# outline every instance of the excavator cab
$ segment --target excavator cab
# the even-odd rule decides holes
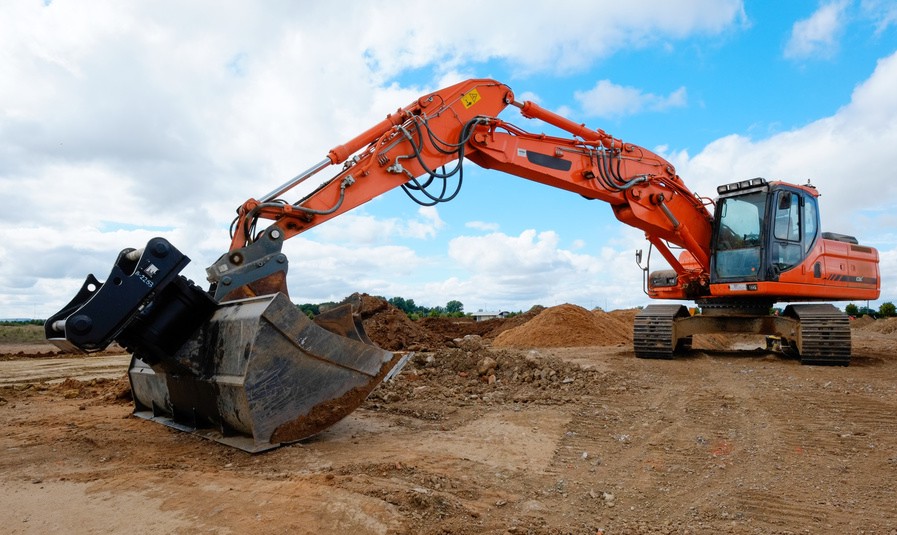
[[[763,281],[777,281],[782,273],[800,266],[819,238],[818,210],[815,191],[807,187],[798,187],[768,183],[765,179],[757,178],[719,187],[711,263],[711,283],[745,283]]]

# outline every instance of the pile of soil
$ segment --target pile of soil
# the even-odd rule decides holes
[[[612,317],[626,325],[631,329],[633,327],[636,315],[641,312],[641,308],[632,308],[630,309],[620,309],[611,311],[607,313]],[[600,311],[600,308],[595,310]]]
[[[461,318],[423,318],[413,322],[405,313],[382,298],[361,293],[354,293],[338,304],[351,304],[354,313],[360,317],[366,334],[377,346],[389,351],[433,351],[444,348],[456,346],[456,340],[472,335],[490,339],[509,329],[522,325],[538,315],[545,307],[535,306],[527,312],[508,318],[499,318],[478,322],[469,317]]]
[[[600,309],[596,309],[591,312],[602,326],[603,331],[610,333],[606,337],[620,342],[631,343],[633,339],[633,331],[635,314],[639,311],[634,309],[630,315],[629,311],[615,311],[608,314]]]
[[[631,327],[610,315],[600,311],[593,313],[576,305],[564,304],[546,309],[531,320],[517,327],[505,331],[497,336],[493,342],[493,347],[562,347],[603,346],[629,343],[631,339]]]
[[[122,375],[119,379],[97,378],[84,381],[72,378],[67,378],[60,383],[47,386],[51,390],[61,392],[63,397],[67,399],[93,399],[98,402],[102,401],[109,402],[128,402],[132,400],[130,385],[127,375]]]
[[[520,326],[528,322],[536,317],[547,309],[540,305],[535,305],[528,312],[507,318],[490,320],[484,323],[490,323],[491,327],[489,331],[484,336],[485,338],[494,339],[502,333],[509,330]]]
[[[479,406],[512,403],[527,403],[552,405],[570,402],[583,396],[594,395],[606,386],[608,375],[583,368],[550,355],[533,350],[497,349],[488,347],[485,340],[475,335],[469,335],[459,342],[460,347],[444,348],[432,353],[415,353],[396,380],[383,383],[375,389],[365,403],[367,409],[403,414],[428,420],[441,420],[460,406],[475,405]]]
[[[850,323],[851,328],[857,329],[865,327],[875,322],[876,320],[870,316],[864,315],[851,320]]]
[[[356,293],[347,298],[342,302],[352,304],[354,312],[359,315],[368,337],[380,348],[390,351],[408,350],[417,351],[444,347],[447,342],[444,338],[429,331],[409,319],[406,314],[383,299],[365,294]]]
[[[537,304],[527,312],[506,318],[497,318],[481,321],[476,321],[471,317],[456,318],[434,317],[420,318],[416,323],[427,330],[444,338],[449,341],[471,335],[475,335],[487,339],[493,339],[501,333],[525,323],[538,315],[545,308]]]
[[[492,328],[494,322],[503,320],[498,320],[476,321],[471,317],[450,318],[444,317],[426,317],[418,319],[415,323],[430,332],[447,340],[452,340],[470,335],[474,335],[484,337]]]
[[[897,318],[884,318],[886,319],[873,320],[868,322],[864,325],[859,326],[858,329],[885,334],[892,334],[897,333]],[[861,317],[853,322],[857,322],[864,321]]]

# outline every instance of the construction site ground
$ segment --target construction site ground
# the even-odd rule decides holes
[[[364,318],[367,331],[380,346],[415,353],[399,376],[377,388],[360,409],[315,438],[254,455],[130,416],[128,357],[114,351],[90,357],[57,354],[51,345],[0,344],[0,526],[3,533],[316,533],[386,534],[451,533],[700,534],[897,533],[897,320],[854,320],[854,356],[850,367],[801,366],[797,360],[765,351],[757,338],[704,337],[687,356],[668,361],[636,359],[631,349],[632,310],[608,314],[563,305],[485,324],[448,319],[411,320],[374,301]]]

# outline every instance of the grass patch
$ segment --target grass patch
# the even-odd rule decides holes
[[[4,343],[13,344],[46,343],[46,340],[43,325],[24,324],[4,325],[0,325],[0,342]]]

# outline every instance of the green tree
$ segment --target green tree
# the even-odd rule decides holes
[[[879,312],[882,317],[892,317],[897,315],[897,307],[891,302],[886,302],[880,305]]]
[[[313,318],[320,313],[320,309],[318,304],[305,303],[297,305],[297,306],[304,314],[310,318]]]
[[[450,314],[463,313],[463,305],[460,301],[456,300],[451,300],[446,304],[445,309],[446,313]]]
[[[388,303],[409,315],[416,313],[426,313],[425,307],[419,307],[415,304],[413,299],[406,299],[399,296],[388,299]]]
[[[407,307],[408,309],[407,301],[401,297],[398,296],[388,299],[388,303],[403,311],[407,313]]]
[[[857,306],[853,303],[849,303],[845,308],[845,313],[848,315],[853,316],[857,316],[859,310]]]

